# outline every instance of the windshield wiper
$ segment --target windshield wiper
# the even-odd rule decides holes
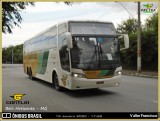
[[[97,42],[98,52],[99,64],[98,62],[99,68],[101,66],[100,55],[100,49],[98,44]]]
[[[102,61],[103,59],[103,53],[104,53],[102,49],[101,44],[99,44],[100,53],[102,56]]]
[[[96,61],[97,59],[97,48],[95,44],[95,49]]]

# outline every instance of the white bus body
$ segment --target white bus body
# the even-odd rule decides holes
[[[23,56],[24,72],[29,75],[30,79],[38,78],[44,80],[53,84],[57,90],[60,90],[62,87],[73,90],[80,89],[99,88],[102,87],[108,87],[117,86],[120,84],[121,74],[122,67],[121,67],[118,53],[120,49],[116,31],[112,22],[90,21],[67,21],[55,25],[45,31],[26,41],[23,46]],[[125,48],[129,48],[129,40],[127,35],[121,35],[124,36]]]

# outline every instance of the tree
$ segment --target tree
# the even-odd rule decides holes
[[[124,21],[120,24],[118,24],[117,31],[118,33],[125,34],[123,33],[127,34],[131,34],[136,32],[136,26],[135,28],[136,19],[129,18],[128,20]]]
[[[7,63],[7,50],[6,52],[7,49],[6,48],[2,48],[2,63]]]
[[[12,33],[12,30],[14,27],[15,26],[21,27],[19,25],[22,21],[22,16],[21,18],[20,12],[25,9],[26,9],[26,6],[30,5],[34,6],[34,3],[32,2],[2,2],[2,32],[5,33]]]
[[[154,15],[150,17],[147,19],[143,29],[142,30],[142,46],[143,44],[142,49],[142,68],[146,70],[156,70],[157,72],[158,68],[158,14],[154,14]],[[147,65],[152,64],[149,66]]]
[[[146,20],[145,27],[144,28],[145,30],[149,29],[155,31],[153,32],[158,32],[158,13],[155,13],[155,14],[147,19]]]
[[[146,19],[146,23],[143,26],[141,36],[142,62],[142,70],[152,70],[157,71],[158,69],[158,14],[154,14],[153,16]],[[118,33],[125,33],[129,35],[130,43],[130,48],[126,50],[121,52],[121,58],[122,66],[127,69],[136,69],[137,65],[137,37],[136,28],[133,20],[129,18],[128,20],[124,21],[120,24],[118,25],[117,30]]]
[[[2,63],[11,63],[12,61],[12,50],[13,52],[13,56],[14,54],[13,58],[13,62],[16,63],[22,63],[23,61],[23,44],[19,45],[13,46],[10,46],[6,48],[2,48]]]
[[[21,11],[27,8],[25,7],[29,5],[33,6],[35,5],[34,2],[2,2],[2,32],[5,33],[12,33],[12,28],[13,30],[14,26],[16,26],[20,27],[20,25],[19,25],[22,21],[23,20],[20,14]],[[67,5],[72,5],[76,2],[63,2]]]
[[[130,45],[129,49],[120,52],[121,62],[123,66],[123,68],[130,69],[134,69],[136,68],[135,64],[136,66],[136,55],[137,57],[136,52],[137,52],[136,49],[137,51],[136,43],[137,39],[136,35],[137,37],[136,32],[136,25],[135,27],[136,20],[131,18],[128,18],[130,19],[124,21],[120,24],[118,24],[117,31],[117,33],[124,34],[128,34],[130,41]],[[123,44],[122,42],[121,44]]]
[[[72,5],[74,3],[72,2],[63,2],[67,5]]]

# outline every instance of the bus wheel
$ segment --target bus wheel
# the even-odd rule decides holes
[[[29,70],[29,78],[32,80],[34,80],[34,78],[32,74],[32,70],[30,68]]]
[[[57,91],[60,91],[61,89],[61,87],[59,85],[57,74],[54,74],[54,81],[53,79],[54,86]]]

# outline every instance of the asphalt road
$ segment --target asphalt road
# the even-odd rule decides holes
[[[122,81],[120,87],[113,87],[97,89],[85,90],[80,90],[74,91],[64,90],[63,92],[59,92],[54,89],[51,84],[45,82],[41,80],[36,80],[34,81],[30,80],[26,74],[24,74],[22,65],[3,65],[2,71],[3,95],[3,112],[24,112],[28,111],[33,112],[158,112],[158,79],[152,78],[147,78],[131,76],[122,76]],[[6,101],[13,101],[13,98],[9,97],[18,93],[27,94],[22,97],[22,101],[29,101],[29,104],[6,104]]]

